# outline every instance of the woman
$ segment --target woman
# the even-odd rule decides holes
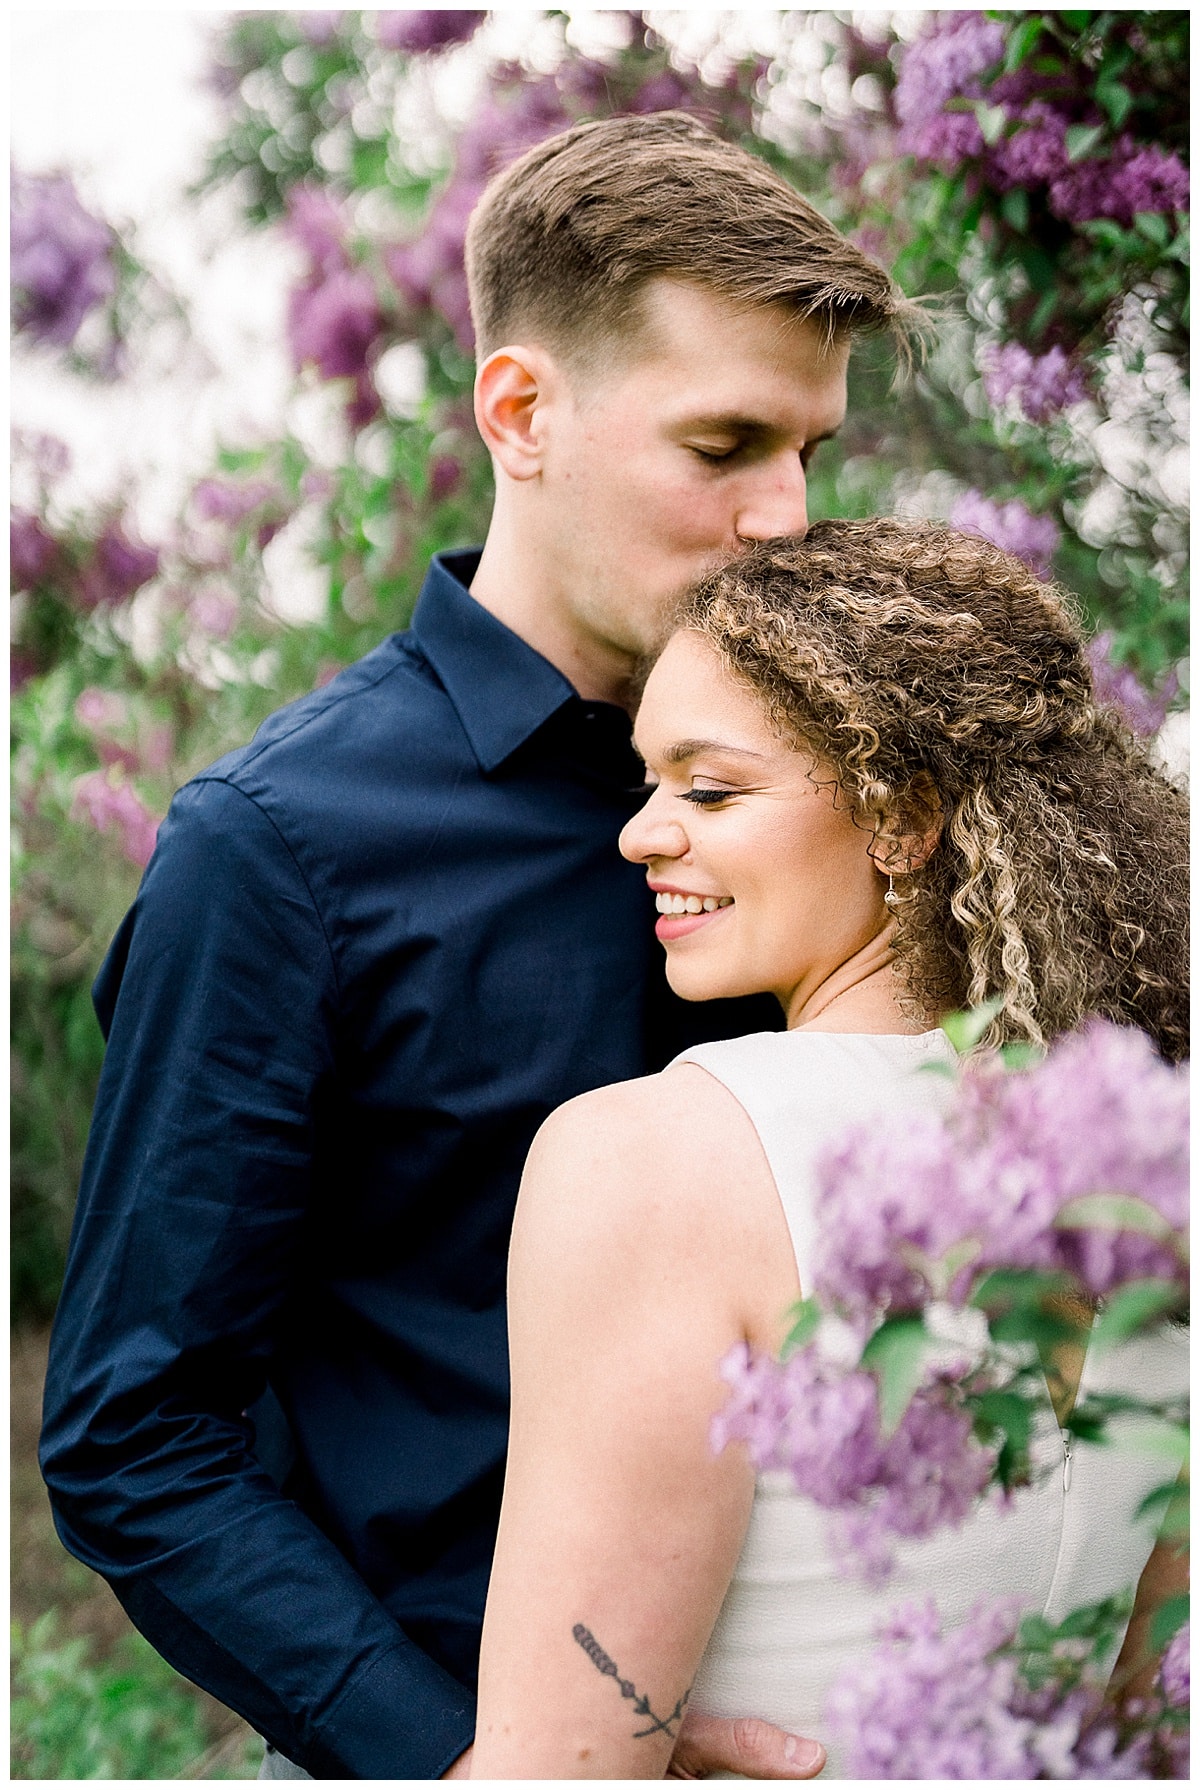
[[[945,1011],[1004,997],[987,1041],[1047,1041],[1095,1013],[1144,1028],[1172,1060],[1185,1054],[1185,863],[1184,802],[1113,714],[1096,706],[1078,628],[1061,596],[987,543],[931,527],[883,522],[818,524],[803,543],[771,543],[711,577],[684,605],[646,687],[635,735],[657,787],[620,840],[625,856],[646,865],[672,987],[689,1000],[772,990],[789,1029],[695,1049],[658,1076],[594,1092],[556,1112],[534,1142],[519,1202],[509,1274],[513,1415],[505,1498],[484,1631],[474,1776],[598,1777],[662,1776],[687,1696],[719,1713],[757,1713],[798,1733],[818,1733],[823,1690],[894,1599],[933,1590],[953,1621],[982,1593],[1014,1592],[1050,1613],[1116,1590],[1142,1573],[1153,1541],[1127,1521],[1149,1479],[1130,1462],[1040,1478],[1005,1516],[986,1508],[961,1530],[906,1549],[885,1603],[839,1575],[816,1511],[798,1496],[759,1486],[739,1448],[713,1458],[706,1438],[723,1393],[715,1366],[733,1343],[776,1351],[788,1308],[807,1286],[813,1151],[856,1119],[885,1124],[939,1095],[944,1079],[911,1072],[951,1054],[937,1023]],[[1138,1371],[1171,1378],[1170,1349]]]

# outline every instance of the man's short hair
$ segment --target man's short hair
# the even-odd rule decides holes
[[[798,316],[825,321],[832,330],[890,330],[900,340],[920,324],[921,314],[879,265],[848,241],[820,212],[756,156],[722,140],[685,112],[663,112],[582,123],[537,145],[491,180],[471,216],[466,239],[466,264],[479,359],[508,342],[537,340],[570,362],[588,363],[594,350],[635,333],[638,322],[637,295],[650,279],[668,275],[700,284],[740,305],[788,304]]]

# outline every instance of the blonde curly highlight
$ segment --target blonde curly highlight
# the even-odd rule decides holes
[[[1003,1004],[983,1043],[1046,1043],[1094,1013],[1147,1030],[1170,1061],[1187,1055],[1188,850],[1186,802],[1113,710],[1097,703],[1075,607],[1066,594],[987,542],[937,525],[879,519],[817,523],[803,540],[770,541],[709,576],[686,598],[671,625],[701,634],[760,698],[783,736],[804,742],[830,764],[861,821],[877,835],[873,854],[899,876],[896,949],[914,1010],[930,1016],[999,997]],[[903,841],[926,830],[940,810],[941,838],[926,863],[906,874]]]

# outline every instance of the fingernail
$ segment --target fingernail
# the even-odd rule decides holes
[[[784,1749],[784,1756],[789,1764],[800,1770],[808,1770],[824,1761],[824,1749],[820,1744],[811,1740],[792,1736],[787,1739]]]

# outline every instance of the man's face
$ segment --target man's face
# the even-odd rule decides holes
[[[819,443],[837,430],[845,414],[848,341],[815,322],[798,321],[784,304],[742,309],[701,286],[660,278],[643,295],[645,330],[638,347],[607,374],[574,377],[562,388],[547,420],[542,467],[547,565],[555,598],[575,629],[608,647],[639,656],[653,644],[660,619],[679,592],[748,543],[806,530],[806,468]]]

